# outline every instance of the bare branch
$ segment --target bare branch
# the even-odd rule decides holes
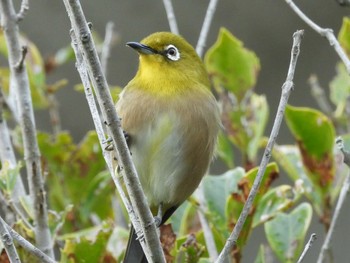
[[[309,26],[315,31],[323,37],[327,38],[330,44],[335,50],[338,55],[345,65],[345,66],[347,70],[348,74],[350,74],[350,60],[347,56],[334,34],[332,29],[326,28],[322,28],[315,23],[302,12],[295,4],[292,0],[284,0],[298,16]]]
[[[196,50],[196,51],[201,58],[203,56],[203,52],[206,45],[207,36],[209,31],[212,20],[213,17],[215,12],[218,1],[219,0],[210,0],[204,21],[202,27],[199,38],[197,43]]]
[[[219,263],[223,262],[231,250],[236,244],[241,231],[243,227],[245,221],[250,211],[255,197],[259,189],[267,165],[270,159],[272,150],[279,131],[288,99],[293,88],[293,79],[296,65],[300,50],[300,44],[304,31],[300,30],[295,32],[293,36],[293,45],[291,53],[291,59],[286,80],[282,87],[282,93],[277,112],[272,129],[271,133],[260,164],[257,174],[246,202],[234,228],[223,249],[220,254],[218,260],[215,262]]]
[[[22,20],[23,20],[27,13],[29,9],[29,0],[22,0],[20,10],[17,14],[16,17],[18,18],[16,19],[17,21],[18,22]]]
[[[39,259],[40,259],[40,262],[47,263],[56,263],[56,261],[52,259],[44,253],[41,250],[34,246],[19,234],[3,221],[1,217],[0,218],[0,219],[10,233],[12,238],[25,250],[35,256]]]
[[[111,49],[113,45],[114,33],[114,23],[112,22],[108,22],[106,25],[105,34],[105,38],[102,46],[101,57],[101,64],[102,70],[107,80],[108,65],[108,61],[110,57]]]
[[[25,64],[20,61],[24,61],[24,52],[21,48],[19,38],[19,30],[17,22],[17,16],[14,9],[12,0],[0,0],[1,22],[4,32],[9,54],[8,56],[13,85],[12,83],[11,87],[14,91],[17,101],[18,116],[23,138],[24,152],[30,193],[33,201],[35,222],[35,237],[37,246],[43,251],[52,257],[54,256],[51,235],[48,226],[48,219],[47,206],[41,168],[40,153],[37,141],[34,115],[28,77]]]
[[[21,262],[16,249],[13,243],[12,237],[7,229],[5,221],[0,217],[0,234],[2,239],[1,240],[3,244],[8,257],[10,261],[10,263],[19,263]]]
[[[24,63],[26,55],[28,51],[27,46],[22,46],[21,51],[21,56],[19,61],[15,64],[14,68],[19,71],[21,71],[23,68]]]
[[[331,117],[333,111],[331,106],[327,98],[324,90],[320,85],[318,79],[316,75],[311,75],[309,78],[308,82],[311,88],[311,93],[320,108],[326,115]]]
[[[148,260],[151,262],[165,262],[164,256],[156,230],[155,221],[150,210],[145,196],[142,190],[140,182],[134,165],[131,158],[130,154],[121,126],[120,120],[115,109],[109,90],[107,82],[103,74],[91,33],[87,23],[80,4],[78,0],[63,0],[69,16],[79,49],[82,51],[85,63],[87,67],[90,78],[96,94],[98,103],[107,126],[107,130],[112,139],[114,144],[114,148],[117,152],[118,164],[120,164],[121,170],[131,202],[140,220],[143,231],[143,236],[150,251],[151,256]]]
[[[167,17],[169,23],[170,31],[175,34],[179,34],[179,31],[178,26],[176,20],[176,18],[173,7],[171,0],[163,0],[163,3],[166,11]]]
[[[305,246],[303,251],[297,262],[297,263],[301,263],[303,260],[305,256],[308,251],[312,246],[313,243],[317,237],[315,233],[312,233],[309,239],[309,240]]]

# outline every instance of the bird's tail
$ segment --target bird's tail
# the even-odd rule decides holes
[[[137,240],[137,235],[133,226],[131,226],[129,238],[127,247],[124,258],[123,263],[148,263],[148,262],[138,239]]]

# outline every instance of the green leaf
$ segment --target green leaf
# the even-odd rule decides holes
[[[278,212],[284,211],[292,206],[300,197],[300,192],[298,189],[294,189],[288,185],[281,185],[269,190],[261,199],[254,214],[252,226],[253,228],[275,217]]]
[[[350,95],[350,77],[343,63],[338,63],[337,66],[337,74],[330,83],[330,98],[332,102],[336,107],[335,116],[337,118],[341,118],[344,113],[347,101],[347,99]],[[349,119],[345,117],[345,121],[346,123]]]
[[[22,164],[19,162],[14,168],[10,168],[10,165],[8,161],[4,161],[6,162],[1,163],[0,176],[0,189],[1,189],[10,197],[16,183],[18,176],[20,176],[20,169],[22,168]]]
[[[65,245],[62,251],[61,258],[61,262],[97,262],[106,262],[107,257],[110,261],[107,262],[117,262],[108,251],[107,253],[107,246],[112,230],[106,224],[103,226],[99,226],[70,234],[60,237],[65,241]]]
[[[295,262],[299,256],[303,247],[305,236],[310,225],[311,220],[312,216],[312,209],[309,203],[302,203],[289,214],[280,213],[272,220],[265,223],[265,231],[267,239],[272,249],[275,253],[281,262]]]
[[[217,153],[220,158],[225,164],[228,168],[233,169],[234,167],[234,153],[231,142],[230,141],[222,132],[220,132],[218,138],[217,149]]]
[[[287,174],[295,183],[297,186],[295,187],[301,187],[304,194],[311,202],[315,209],[316,213],[320,216],[322,215],[324,207],[323,192],[321,188],[313,183],[308,176],[305,170],[304,171],[304,166],[300,165],[302,162],[302,158],[300,152],[296,146],[292,145],[275,145],[272,153],[273,157],[283,169]]]
[[[255,263],[263,263],[267,262],[266,259],[266,251],[265,251],[266,249],[264,245],[260,245],[259,251],[257,256],[254,262]]]
[[[226,89],[234,93],[238,100],[240,102],[248,90],[255,86],[258,73],[260,69],[260,63],[255,53],[243,47],[242,42],[235,37],[225,28],[221,28],[217,41],[207,52],[204,59],[209,75],[212,77],[214,85],[218,88],[224,87]]]
[[[350,57],[350,18],[344,16],[342,26],[340,30],[338,35],[338,39],[341,45],[344,49],[349,57]]]
[[[322,188],[324,192],[328,192],[332,184],[335,171],[333,161],[333,149],[335,138],[335,132],[331,121],[322,113],[313,109],[307,108],[287,106],[285,114],[287,124],[293,135],[297,141],[301,154],[304,166],[307,167],[308,176],[314,184]]]

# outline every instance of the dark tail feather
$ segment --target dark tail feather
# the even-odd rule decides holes
[[[131,226],[129,238],[127,247],[124,258],[123,263],[148,263],[148,262],[140,244],[141,243],[137,240],[137,236],[135,230],[133,226]]]

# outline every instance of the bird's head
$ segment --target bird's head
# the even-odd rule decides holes
[[[154,83],[155,85],[163,87],[171,85],[178,87],[193,86],[195,82],[209,87],[209,80],[204,65],[194,49],[185,39],[177,35],[167,32],[159,32],[150,35],[140,42],[128,42],[126,45],[132,48],[138,52],[140,57],[140,63],[138,72],[135,78],[142,81],[145,83]]]

